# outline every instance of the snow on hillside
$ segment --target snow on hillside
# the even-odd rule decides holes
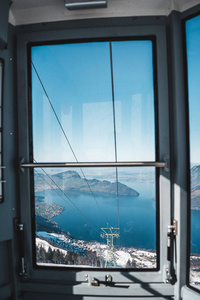
[[[132,261],[131,255],[130,254],[123,251],[116,251],[117,263],[117,267],[121,267],[122,268],[126,266],[126,265],[129,260]]]
[[[56,251],[57,250],[58,250],[64,254],[65,256],[67,253],[67,251],[63,249],[56,247],[54,247],[51,245],[45,240],[38,238],[36,238],[36,246],[40,248],[40,247],[44,248],[46,252],[48,251],[49,247],[53,248],[51,249]]]
[[[95,252],[97,256],[103,258],[104,261],[106,261],[107,253],[107,248],[106,244],[95,242],[89,242],[75,239],[69,236],[63,234],[49,233],[43,231],[37,232],[36,242],[36,246],[43,247],[48,252],[49,247],[53,250],[57,250],[61,251],[66,256],[69,250],[75,253],[83,255],[83,256],[89,251]],[[117,246],[115,252],[116,260],[118,268],[122,268],[127,267],[127,263],[129,264],[128,267],[143,268],[156,268],[156,253],[152,251],[143,250],[139,250],[135,248],[126,248]]]

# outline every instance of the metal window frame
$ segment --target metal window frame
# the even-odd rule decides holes
[[[189,108],[189,96],[188,81],[188,77],[187,56],[187,47],[186,26],[186,22],[193,19],[198,16],[200,16],[200,10],[196,11],[192,10],[191,9],[191,14],[183,18],[183,37],[184,47],[185,75],[185,83],[186,81],[185,90],[186,98],[187,104],[186,102],[187,117],[186,122],[187,120],[187,141],[188,145],[187,170],[188,175],[187,173],[188,178],[187,187],[188,192],[187,199],[187,210],[190,212],[187,217],[188,224],[187,229],[187,265],[186,284],[188,288],[187,290],[186,288],[186,295],[192,293],[190,292],[194,291],[200,296],[200,289],[195,288],[195,286],[190,285],[190,266],[191,244],[191,175],[190,168],[191,170],[190,159],[190,129]]]
[[[78,29],[65,29],[42,32],[29,32],[18,34],[17,46],[18,52],[17,64],[18,74],[18,95],[19,103],[18,107],[19,125],[19,158],[23,157],[25,162],[29,162],[29,151],[31,147],[29,137],[29,98],[30,88],[28,85],[28,73],[27,68],[28,56],[27,47],[29,43],[43,43],[51,41],[55,43],[61,40],[65,40],[75,41],[79,39],[109,39],[117,35],[119,38],[141,38],[149,36],[155,36],[156,40],[157,65],[158,73],[158,97],[159,101],[158,110],[158,118],[159,128],[158,132],[159,140],[159,152],[157,156],[158,161],[162,162],[164,154],[169,153],[169,126],[168,95],[167,66],[166,26],[162,25],[140,26],[132,26],[129,24],[122,26],[95,27],[95,20],[93,27]],[[153,295],[154,289],[157,296],[169,295],[173,295],[173,286],[165,283],[166,279],[166,268],[170,268],[167,259],[167,226],[171,223],[170,210],[170,173],[160,168],[159,177],[159,196],[161,200],[160,207],[160,236],[159,240],[160,248],[160,270],[152,271],[128,271],[124,270],[121,272],[109,271],[109,274],[113,277],[113,281],[125,284],[135,284],[135,294],[132,289],[126,292],[126,296],[139,295],[137,296],[145,295],[145,290],[148,291],[148,295]],[[34,223],[34,216],[31,216],[30,185],[30,169],[24,168],[24,173],[20,172],[20,191],[21,213],[21,221],[25,226],[25,237],[26,241],[25,250],[25,261],[27,265],[28,275],[29,280],[46,279],[49,283],[52,280],[62,282],[68,282],[69,284],[80,283],[80,289],[90,296],[93,288],[87,284],[85,286],[86,278],[85,279],[86,272],[83,270],[72,270],[62,269],[58,270],[54,267],[50,272],[49,268],[40,270],[34,268],[32,264],[32,241],[30,236],[31,228],[31,218]],[[101,295],[107,295],[119,296],[119,289],[113,287],[112,291],[96,289],[96,294]],[[88,277],[104,277],[108,274],[106,270],[97,271],[87,270]],[[150,281],[153,285],[152,290],[147,287]],[[25,163],[21,165],[25,167]],[[80,293],[73,291],[76,294]]]
[[[0,184],[1,188],[0,199],[0,204],[4,202],[4,183],[7,182],[3,179],[4,177],[4,170],[2,169],[6,168],[3,166],[3,92],[4,74],[4,62],[1,58],[0,60]]]
[[[25,168],[30,168],[31,176],[31,195],[32,211],[32,215],[35,216],[35,203],[34,180],[34,174],[33,170],[36,168],[49,168],[53,167],[60,168],[67,168],[71,167],[75,168],[96,167],[102,167],[106,168],[115,167],[155,167],[155,176],[156,182],[155,186],[156,190],[156,236],[157,264],[156,268],[132,269],[136,272],[158,271],[160,268],[160,253],[159,236],[160,238],[159,221],[160,216],[159,209],[159,191],[158,168],[163,168],[167,173],[169,170],[169,158],[167,154],[163,158],[164,161],[160,161],[134,162],[90,162],[82,163],[84,162],[52,163],[36,163],[38,162],[30,163],[21,163],[20,167],[22,171]],[[29,83],[31,86],[31,74],[30,70],[31,66],[31,48],[37,46],[50,45],[68,43],[76,43],[78,44],[84,42],[95,42],[130,41],[152,41],[153,71],[154,94],[155,126],[155,153],[156,158],[157,160],[159,151],[158,146],[158,118],[157,83],[157,69],[156,46],[156,40],[154,36],[144,36],[142,37],[136,37],[104,38],[98,39],[94,38],[90,40],[86,39],[79,39],[63,41],[52,42],[52,41],[44,43],[45,42],[29,43],[28,47],[29,69]],[[30,150],[30,161],[34,158],[33,152],[32,109],[32,99],[30,96],[29,107],[29,126]],[[32,233],[33,251],[36,252],[35,235],[35,230],[36,226],[35,222],[32,222]],[[51,266],[45,266],[37,265],[36,261],[36,257],[37,256],[33,255],[34,268],[40,269],[51,268]],[[86,267],[81,267],[75,266],[76,270],[89,269]],[[54,268],[61,269],[61,266],[55,265]],[[69,269],[75,267],[65,266]],[[115,268],[114,271],[119,270],[119,269]],[[101,269],[96,269],[97,270],[103,271]],[[93,271],[95,270],[93,267]]]

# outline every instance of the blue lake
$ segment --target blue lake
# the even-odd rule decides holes
[[[191,252],[194,253],[199,253],[200,255],[200,211],[192,210],[191,217]]]
[[[65,207],[65,210],[60,215],[53,218],[58,224],[63,231],[68,231],[73,237],[88,241],[107,242],[100,235],[102,231],[101,228],[110,227],[118,227],[118,208],[116,196],[103,196],[95,195],[96,202],[90,194],[78,194],[66,192],[66,194],[79,210],[75,209],[68,199],[61,194],[61,198],[54,190],[47,190],[36,194],[39,195],[44,196],[46,201],[55,203]],[[119,196],[119,214],[120,238],[114,240],[114,244],[127,247],[133,247],[151,249],[156,249],[156,213],[155,188],[153,183],[137,183],[132,186],[128,184],[141,194],[139,197],[127,196]]]
[[[62,194],[58,195],[58,191],[52,190],[47,190],[45,191],[36,193],[36,195],[40,195],[45,197],[45,201],[55,203],[65,207],[65,209],[60,215],[53,218],[54,221],[57,222],[61,229],[70,233],[75,238],[88,241],[107,242],[100,235],[102,231],[101,228],[110,227],[118,227],[118,209],[116,196],[103,196],[95,195],[96,202],[90,194],[78,194],[66,192],[68,199]],[[150,249],[156,249],[156,210],[155,191],[154,183],[136,183],[132,184],[128,183],[128,185],[140,193],[139,197],[125,196],[119,196],[119,214],[120,238],[114,240],[114,244],[127,247],[132,247]],[[200,229],[200,211],[192,211],[191,216],[191,236],[192,240],[191,245],[191,253],[200,253],[200,239],[199,235]],[[70,203],[69,199],[74,203],[77,209]]]

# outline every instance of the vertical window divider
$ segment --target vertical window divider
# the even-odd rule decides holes
[[[3,60],[0,59],[0,204],[4,202],[4,199],[3,194],[4,188],[3,186],[6,181],[5,179],[4,181],[4,174],[3,170],[5,169],[5,166],[3,166]]]

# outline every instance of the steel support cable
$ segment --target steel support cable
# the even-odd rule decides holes
[[[111,42],[109,42],[110,54],[110,59],[111,77],[112,92],[112,96],[113,114],[113,118],[114,136],[115,154],[115,160],[117,163],[117,145],[116,128],[115,110],[115,101],[114,88],[113,71],[113,66],[112,51],[112,47]],[[116,183],[117,199],[118,217],[118,228],[120,228],[119,221],[119,199],[118,182],[118,169],[116,166]]]
[[[74,151],[69,140],[61,123],[58,116],[50,99],[47,92],[39,75],[35,66],[31,60],[31,63],[37,76],[40,83],[44,92],[51,107],[58,123],[65,138],[75,159],[78,164],[78,160]],[[108,224],[107,220],[105,216],[102,212],[98,202],[95,196],[84,173],[81,167],[80,169],[82,174],[90,192],[92,195],[93,199],[94,199],[99,210],[106,223],[107,224]]]
[[[84,218],[88,225],[90,225],[99,235],[99,233],[96,228],[101,229],[97,227],[98,226],[92,224],[91,222],[74,203],[64,192],[59,186],[51,177],[42,167],[41,169],[45,174],[54,184],[59,190],[68,200],[74,207],[79,214],[80,215]],[[62,199],[67,203],[68,204],[66,201],[66,200]],[[44,180],[47,182],[45,179]]]

